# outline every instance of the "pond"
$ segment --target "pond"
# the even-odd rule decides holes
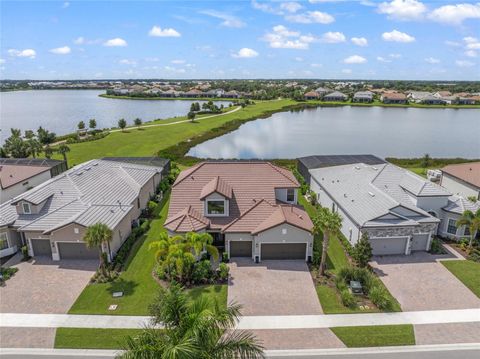
[[[187,114],[192,102],[198,102],[202,103],[205,101],[173,100],[135,100],[102,98],[97,95],[106,92],[102,90],[32,90],[30,91],[0,92],[0,118],[1,138],[4,139],[10,135],[10,128],[20,128],[21,130],[36,129],[41,126],[60,135],[73,132],[77,129],[77,123],[83,119],[88,127],[88,119],[96,118],[98,128],[107,128],[115,126],[120,118],[125,118],[130,125],[136,117],[141,118],[144,122],[157,119],[164,119]],[[215,101],[217,105],[228,106],[229,102],[225,101]]]
[[[239,129],[217,138],[207,141],[192,148],[187,155],[203,158],[235,158],[244,159],[261,158],[265,159],[282,158],[294,158],[315,154],[373,154],[384,157],[419,157],[427,153],[436,157],[451,157],[480,158],[480,109],[441,109],[342,106],[344,107],[321,107],[296,111],[277,113],[266,119],[260,119],[243,124]]]

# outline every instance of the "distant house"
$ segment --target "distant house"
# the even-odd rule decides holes
[[[405,104],[407,103],[407,99],[405,95],[401,93],[391,92],[387,93],[382,94],[380,99],[383,103],[388,104]]]
[[[447,97],[452,95],[453,94],[449,91],[438,91],[433,94],[433,96],[441,98]]]
[[[462,105],[475,105],[476,101],[477,102],[475,98],[469,97],[459,97],[457,100],[457,104]]]
[[[433,96],[430,92],[422,91],[410,91],[407,96],[408,99],[413,102],[418,103],[422,103],[425,99],[433,97]]]
[[[331,90],[327,88],[320,87],[314,90],[314,92],[315,92],[321,97],[322,97],[327,94],[331,92]]]
[[[20,245],[26,245],[31,256],[47,256],[54,260],[67,259],[98,259],[99,249],[88,249],[83,239],[87,227],[98,223],[104,223],[112,230],[112,242],[108,245],[103,245],[101,251],[107,254],[110,261],[130,234],[131,229],[150,199],[154,195],[159,184],[169,167],[169,161],[158,158],[105,158],[101,160],[92,160],[72,168],[56,176],[0,205],[0,256],[14,253]]]
[[[323,97],[323,100],[326,101],[346,101],[348,98],[349,97],[345,94],[338,91],[334,91],[334,92],[328,94]]]
[[[182,96],[184,97],[191,98],[195,98],[202,97],[204,93],[201,91],[197,89],[192,89],[188,91],[183,93]]]
[[[320,98],[320,95],[315,91],[310,91],[304,94],[305,101],[306,100],[316,100]]]
[[[442,105],[446,104],[445,100],[441,98],[436,97],[432,95],[428,95],[424,97],[423,98],[420,102],[424,104],[435,105]]]
[[[63,161],[47,159],[22,159],[0,158],[0,203],[3,203],[59,174],[67,169],[67,164]]]
[[[231,91],[230,91],[223,93],[223,97],[228,98],[240,98],[240,94],[237,91],[233,90]]]
[[[373,93],[370,91],[358,91],[360,92],[356,92],[353,97],[353,102],[357,102],[368,103],[373,101]]]
[[[474,162],[470,163],[466,163],[449,165],[441,169],[442,173],[440,184],[456,195],[460,195],[466,197],[474,197],[480,200],[480,162]]]

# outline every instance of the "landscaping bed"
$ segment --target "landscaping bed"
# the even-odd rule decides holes
[[[366,347],[389,346],[411,345],[415,345],[415,338],[413,325],[384,325],[382,326],[368,326],[346,327],[335,327],[331,329],[336,336],[348,347]]]

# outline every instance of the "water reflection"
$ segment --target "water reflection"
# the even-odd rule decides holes
[[[266,119],[261,119],[244,124],[236,131],[206,142],[191,149],[189,155],[205,158],[293,158],[313,154],[354,154],[371,153],[381,156],[390,156],[407,157],[420,156],[426,153],[438,157],[455,157],[480,158],[480,110],[474,110],[399,108],[364,107],[328,107],[278,113]]]

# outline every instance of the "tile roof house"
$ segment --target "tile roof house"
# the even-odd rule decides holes
[[[172,233],[184,233],[192,231],[205,231],[211,233],[214,238],[214,244],[227,252],[230,257],[246,256],[258,261],[265,259],[301,259],[308,260],[312,254],[312,237],[311,232],[313,225],[307,213],[297,203],[299,183],[290,171],[267,162],[259,161],[216,161],[212,162],[203,162],[181,173],[172,187],[169,211],[164,227]]]
[[[355,93],[352,100],[354,102],[372,102],[373,100],[373,93],[370,91],[359,91]]]
[[[413,251],[424,251],[430,249],[432,235],[444,235],[447,231],[452,232],[452,224],[448,223],[451,211],[455,211],[465,203],[454,196],[446,189],[404,169],[388,163],[371,165],[363,163],[354,163],[343,165],[310,169],[310,187],[316,194],[320,204],[338,212],[343,218],[341,231],[351,244],[355,244],[364,232],[368,234],[374,255],[409,254]]]
[[[26,242],[31,256],[47,255],[54,260],[73,258],[98,258],[98,251],[86,248],[83,237],[87,227],[99,222],[106,224],[113,231],[113,239],[109,246],[103,248],[109,258],[113,257],[130,233],[133,222],[138,218],[150,199],[154,195],[165,171],[168,167],[168,163],[163,167],[134,163],[125,159],[125,163],[112,158],[103,160],[92,160],[74,167],[67,171],[16,197],[0,206],[0,230],[8,239],[8,247],[12,248]],[[145,157],[141,162],[148,163]]]
[[[442,175],[440,184],[452,192],[452,193],[466,197],[474,197],[480,201],[480,162],[472,162],[466,163],[449,165],[441,169]]]
[[[22,159],[0,158],[0,203],[3,203],[60,173],[68,169],[64,161],[45,159]]]
[[[345,94],[338,91],[335,91],[333,92],[323,96],[323,100],[326,101],[346,101],[348,98],[349,97]]]
[[[304,94],[305,101],[306,100],[315,100],[320,98],[320,94],[315,91],[310,91]]]
[[[402,93],[390,92],[386,92],[381,95],[381,96],[380,100],[384,103],[389,104],[405,104],[407,103],[407,99],[406,95]]]

